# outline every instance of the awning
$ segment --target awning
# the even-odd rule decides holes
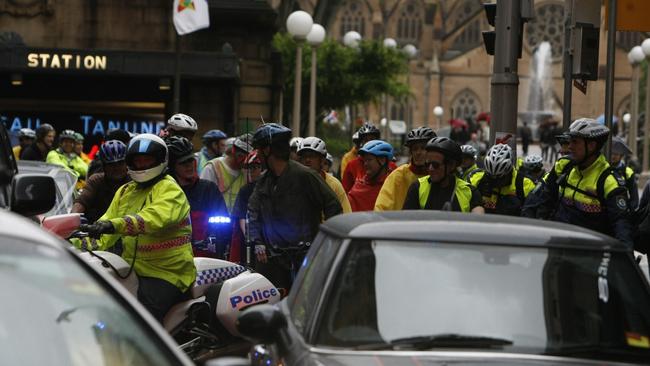
[[[392,120],[390,121],[389,122],[389,127],[392,134],[397,135],[402,135],[406,134],[407,130],[407,126],[405,121],[396,120]]]

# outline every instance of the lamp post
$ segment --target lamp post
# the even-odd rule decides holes
[[[317,47],[324,41],[326,33],[325,29],[319,24],[313,24],[311,30],[307,36],[307,41],[311,46],[311,68],[310,91],[309,114],[308,136],[316,136],[316,89],[317,67]]]
[[[417,56],[418,50],[413,44],[408,44],[403,47],[403,51],[407,57],[409,61],[409,68],[407,76],[407,83],[409,91],[409,95],[411,90],[410,79],[411,72],[410,67],[410,60],[414,59]],[[412,127],[412,118],[410,104],[410,94],[407,98],[407,130],[411,131]]]
[[[647,175],[650,168],[650,148],[649,144],[650,132],[650,77],[646,77],[646,89],[645,112],[643,143],[642,172],[643,170],[644,175]],[[643,40],[641,47],[644,54],[646,58],[650,58],[650,38]]]
[[[632,73],[631,110],[631,122],[629,126],[628,142],[633,156],[637,156],[637,141],[638,119],[638,113],[639,109],[638,100],[638,95],[640,71],[639,65],[645,58],[645,54],[640,46],[635,46],[628,54],[628,60],[632,66]]]
[[[397,42],[392,38],[385,38],[383,42],[384,47],[392,49],[395,49],[397,46]]]
[[[392,102],[386,94],[384,92],[383,97],[384,111],[384,115],[390,117],[391,113],[391,104]],[[383,42],[384,47],[388,49],[393,49],[393,50],[397,48],[397,42],[392,38],[386,38]]]
[[[312,28],[313,20],[309,14],[303,11],[295,11],[289,15],[286,22],[287,30],[297,42],[296,53],[295,78],[292,124],[293,137],[298,137],[300,134],[300,105],[301,87],[302,65],[302,43],[306,38]]]
[[[440,106],[436,106],[433,110],[433,114],[435,115],[437,119],[437,123],[436,130],[437,132],[440,128],[441,124],[441,119],[444,113],[444,111],[442,107]]]
[[[361,41],[362,37],[359,32],[353,31],[348,31],[343,37],[342,41],[345,46],[354,49],[358,49],[360,41]],[[350,131],[353,135],[355,131],[356,111],[356,106],[354,105],[350,108],[351,112],[352,118],[350,118],[351,122],[351,127]]]

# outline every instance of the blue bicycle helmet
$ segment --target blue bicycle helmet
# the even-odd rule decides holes
[[[105,164],[110,163],[114,163],[124,161],[126,156],[127,146],[122,142],[118,140],[110,140],[103,143],[100,149],[100,157],[101,161]]]
[[[291,129],[276,123],[268,123],[260,126],[255,132],[252,139],[252,144],[254,148],[264,147],[275,143],[284,141],[288,144],[292,133]]]
[[[388,143],[384,141],[380,140],[373,140],[368,142],[359,150],[359,154],[363,155],[367,153],[379,157],[385,157],[392,161],[393,157],[393,147]]]
[[[219,141],[217,140],[227,139],[228,137],[225,133],[220,130],[216,129],[215,129],[207,131],[202,137],[202,140],[204,144],[206,144],[213,141]]]

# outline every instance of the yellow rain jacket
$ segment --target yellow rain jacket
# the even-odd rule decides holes
[[[49,152],[46,158],[46,162],[49,163],[61,166],[72,172],[74,174],[80,179],[85,179],[87,174],[88,169],[88,165],[75,153],[66,154],[59,148]]]
[[[345,153],[341,160],[340,172],[342,177],[344,173],[348,163],[353,160],[358,156],[358,149],[354,145],[349,151]]]
[[[120,237],[124,248],[122,256],[128,263],[132,262],[136,252],[134,270],[138,276],[158,278],[171,283],[184,292],[192,285],[196,277],[191,241],[190,206],[183,191],[173,178],[167,175],[159,181],[151,186],[143,188],[134,182],[127,183],[118,190],[105,214],[99,220],[106,220],[112,222],[116,233],[104,235],[98,240],[86,238],[82,241],[73,241],[74,245],[81,248],[91,247],[95,250],[105,250],[114,245]]]
[[[342,207],[343,213],[348,213],[352,212],[350,204],[346,193],[340,181],[334,177],[330,174],[326,173],[321,173],[324,177],[326,183],[334,192],[338,200]]]
[[[375,202],[374,211],[379,211],[402,210],[409,188],[415,181],[424,176],[428,176],[426,174],[418,176],[410,170],[410,163],[401,166],[391,172],[384,183]]]

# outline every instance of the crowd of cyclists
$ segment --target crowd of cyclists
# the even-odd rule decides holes
[[[494,144],[482,157],[474,144],[462,145],[447,137],[438,136],[430,127],[418,127],[408,132],[404,143],[409,153],[409,162],[397,167],[394,147],[382,139],[380,130],[368,122],[354,134],[352,148],[341,158],[340,181],[330,172],[334,162],[325,141],[315,136],[292,138],[292,130],[280,124],[267,122],[248,134],[230,137],[220,130],[211,130],[202,135],[202,147],[197,151],[192,142],[198,130],[198,123],[186,114],[174,114],[159,135],[145,134],[134,136],[123,130],[110,130],[92,161],[81,151],[83,136],[70,130],[61,131],[55,148],[56,132],[52,126],[43,123],[36,131],[21,129],[15,158],[44,161],[59,165],[79,178],[79,189],[72,212],[83,213],[87,223],[81,227],[90,237],[72,242],[80,248],[110,250],[122,255],[133,267],[140,279],[138,298],[160,321],[170,307],[183,299],[196,276],[192,256],[222,258],[254,267],[280,288],[288,291],[321,222],[339,214],[357,211],[423,210],[443,210],[479,214],[497,214],[559,221],[581,226],[615,237],[630,247],[646,251],[649,191],[648,185],[639,200],[636,173],[625,164],[630,152],[622,139],[613,137],[609,162],[602,152],[610,133],[608,128],[589,118],[578,119],[554,138],[560,147],[558,157],[547,173],[541,156],[531,154],[516,160],[510,144]]]

